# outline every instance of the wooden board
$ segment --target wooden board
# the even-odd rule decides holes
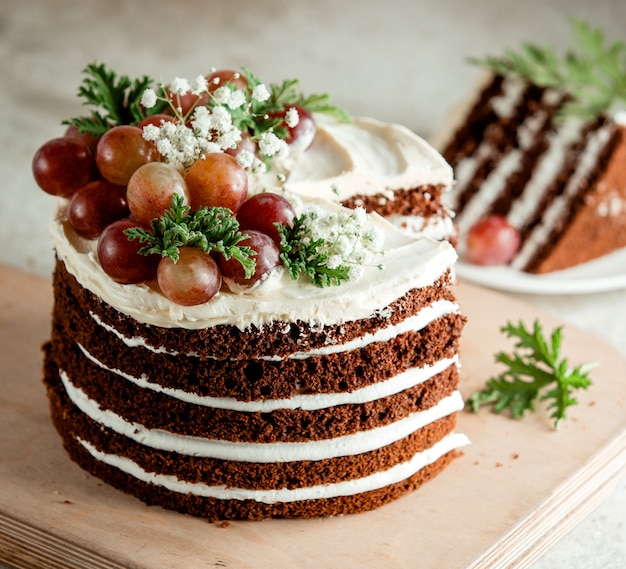
[[[232,522],[225,527],[146,505],[113,489],[84,472],[67,458],[49,420],[41,373],[41,345],[48,335],[51,305],[50,282],[4,267],[0,268],[0,560],[19,568],[106,567],[188,569],[199,567],[260,568],[298,567],[303,568],[348,567],[375,568],[524,568],[611,492],[626,469],[626,358],[600,340],[582,331],[566,327],[564,349],[574,364],[598,360],[593,387],[580,395],[579,402],[557,433],[544,409],[520,422],[484,411],[476,415],[463,411],[459,427],[474,441],[462,458],[418,491],[373,512],[327,519]],[[462,390],[465,396],[482,386],[496,369],[492,354],[511,345],[498,331],[508,318],[531,323],[538,315],[547,330],[559,324],[555,319],[495,293],[461,283],[458,294],[464,311],[470,318],[462,345]]]

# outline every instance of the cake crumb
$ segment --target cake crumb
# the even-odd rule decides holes
[[[520,454],[518,453],[513,453],[513,459],[517,460],[518,459],[520,458]]]
[[[504,466],[502,462],[496,462],[496,467],[499,468],[503,467]]]
[[[229,521],[225,520],[221,522],[220,525],[221,528],[226,528],[230,526],[232,524]]]

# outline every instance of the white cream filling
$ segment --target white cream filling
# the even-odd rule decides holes
[[[503,188],[509,176],[518,170],[523,155],[521,150],[516,149],[510,151],[503,159],[499,161],[496,167],[485,180],[476,194],[459,215],[458,219],[459,233],[462,235],[466,234],[473,225],[478,221],[484,213],[491,205]],[[460,245],[465,245],[462,240]]]
[[[324,499],[342,496],[350,496],[378,489],[407,479],[426,466],[430,465],[450,451],[464,447],[471,442],[464,434],[451,433],[436,443],[430,448],[416,454],[408,461],[397,465],[385,471],[380,471],[365,477],[334,483],[292,489],[286,488],[267,490],[253,490],[223,486],[210,486],[206,484],[185,482],[172,475],[166,475],[147,472],[133,461],[127,458],[101,452],[87,442],[79,438],[77,440],[95,459],[118,469],[141,481],[163,487],[172,492],[225,500],[251,500],[268,504],[292,502],[302,500]]]
[[[515,75],[510,75],[505,77],[502,83],[502,93],[492,99],[491,104],[494,113],[500,118],[506,119],[511,117],[516,108],[520,103],[524,93],[528,84],[525,80]]]
[[[520,169],[523,158],[535,141],[536,135],[545,124],[548,117],[547,113],[543,110],[527,118],[519,128],[517,134],[517,147],[509,152],[489,175],[478,192],[459,216],[458,221],[460,235],[465,235],[475,223],[476,224],[501,193],[505,187],[509,177]],[[462,239],[461,244],[465,245]]]
[[[449,211],[446,217],[433,216],[427,220],[419,216],[410,216],[395,214],[386,217],[394,225],[411,234],[422,234],[434,240],[442,240],[449,239],[456,234],[456,229],[453,220],[453,214]]]
[[[289,355],[286,359],[306,359],[310,357],[326,355],[359,349],[376,342],[383,342],[391,340],[401,334],[412,331],[418,331],[424,328],[430,323],[445,315],[458,313],[460,307],[455,303],[445,300],[439,300],[421,310],[415,315],[404,320],[398,324],[379,329],[375,334],[368,334],[345,343],[332,345],[303,352],[295,352]],[[141,347],[158,354],[165,353],[172,355],[179,355],[177,351],[169,350],[163,346],[155,347],[149,344],[141,336],[126,337],[113,327],[106,324],[94,313],[90,311],[91,316],[97,324],[116,336],[126,345],[132,348]],[[260,356],[256,359],[271,361],[281,361],[286,358],[278,356]],[[190,352],[186,355],[192,357],[198,357],[195,353]],[[231,361],[236,361],[241,358],[232,358]]]
[[[150,429],[138,423],[131,423],[110,410],[102,409],[98,403],[90,399],[81,389],[74,386],[66,373],[61,369],[59,374],[69,397],[76,407],[94,421],[138,443],[151,448],[185,455],[257,463],[288,462],[306,460],[319,460],[359,454],[381,448],[406,437],[423,427],[462,409],[464,404],[461,394],[457,391],[438,402],[438,404],[424,411],[414,413],[394,423],[373,429],[331,439],[311,441],[306,443],[290,442],[282,442],[269,444],[261,443],[233,442],[180,435],[157,429]]]
[[[507,217],[508,221],[516,228],[521,229],[530,219],[535,212],[538,203],[549,185],[555,178],[557,174],[563,167],[567,150],[574,141],[580,136],[582,129],[582,122],[572,118],[554,132],[548,135],[549,148],[543,155],[536,166],[534,171],[524,190],[522,196],[516,200]]]
[[[587,178],[597,162],[600,153],[610,139],[610,132],[608,127],[603,127],[593,133],[583,154],[579,157],[575,173],[568,181],[561,195],[554,199],[543,215],[541,221],[533,231],[511,264],[513,268],[523,269],[535,253],[547,240],[557,225],[564,217],[570,205],[570,201],[577,192],[582,181]]]
[[[207,407],[252,413],[260,412],[265,413],[283,409],[317,410],[342,405],[364,403],[399,393],[424,382],[445,370],[451,365],[458,363],[458,356],[443,359],[430,366],[419,368],[412,368],[387,380],[350,392],[296,395],[287,399],[274,399],[250,401],[240,401],[235,398],[203,396],[177,389],[162,386],[155,382],[146,374],[137,377],[115,368],[108,367],[88,352],[82,345],[78,344],[83,354],[96,365],[127,380],[141,388],[149,389],[187,403]]]

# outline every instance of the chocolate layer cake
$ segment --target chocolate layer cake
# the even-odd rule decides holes
[[[74,132],[44,144],[33,160],[34,175],[43,190],[59,197],[51,231],[56,257],[52,335],[45,348],[45,378],[53,421],[71,458],[92,474],[143,501],[212,520],[323,516],[367,511],[413,490],[445,468],[469,440],[454,429],[463,400],[458,389],[458,344],[464,321],[453,294],[455,251],[448,240],[449,219],[439,200],[451,177],[451,169],[431,147],[404,128],[367,119],[324,118],[294,105],[302,98],[279,87],[281,106],[255,77],[224,70],[188,83],[179,79],[159,91],[169,116],[157,113],[158,94],[142,80],[128,91],[111,119],[102,112],[70,122],[93,136],[86,141]],[[100,66],[89,66],[86,72],[97,79],[86,85],[109,91],[112,74]],[[406,232],[396,217],[420,219]],[[134,109],[133,124],[113,124]],[[315,139],[294,135],[299,124]],[[393,223],[361,206],[381,210]],[[213,91],[215,78],[227,82]]]
[[[457,412],[464,406],[458,387],[457,350],[463,322],[451,288],[455,253],[449,243],[407,237],[379,219],[387,234],[383,271],[370,266],[361,281],[323,289],[286,279],[276,291],[256,298],[223,292],[205,305],[187,308],[174,305],[148,285],[118,285],[106,277],[90,250],[90,243],[77,238],[61,214],[52,227],[58,259],[54,282],[55,302],[52,339],[46,348],[45,380],[49,391],[53,419],[71,457],[88,471],[144,501],[211,519],[333,515],[371,509],[414,489],[444,468],[468,440],[454,431]]]
[[[512,268],[533,273],[545,273],[568,268],[604,255],[626,245],[626,126],[606,114],[591,120],[569,117],[561,120],[559,113],[570,98],[560,90],[540,87],[515,75],[495,75],[482,90],[442,149],[443,155],[454,168],[456,181],[452,191],[444,197],[450,208],[456,211],[455,221],[459,229],[459,250],[463,256],[466,236],[474,224],[491,215],[504,216],[520,233],[521,247],[511,262]]]

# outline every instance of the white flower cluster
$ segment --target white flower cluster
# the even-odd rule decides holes
[[[362,277],[366,266],[370,265],[373,257],[383,255],[384,235],[382,229],[372,224],[370,218],[363,207],[358,207],[348,212],[329,213],[321,208],[312,208],[303,216],[302,235],[302,241],[305,246],[320,239],[325,243],[316,251],[327,258],[325,265],[330,269],[334,269],[344,265],[349,267],[349,279],[356,281]],[[377,264],[378,268],[383,268],[382,264]]]
[[[143,130],[144,138],[155,143],[157,149],[167,162],[178,169],[185,169],[207,154],[236,148],[242,137],[242,133],[233,120],[233,113],[243,114],[251,112],[252,101],[263,102],[271,96],[264,84],[255,85],[248,100],[247,92],[224,85],[209,93],[206,77],[200,76],[191,82],[183,78],[175,78],[167,89],[163,88],[163,92],[171,95],[160,97],[154,89],[148,89],[143,93],[141,104],[146,108],[152,108],[160,100],[167,101],[174,113],[172,121],[164,120],[158,125],[146,125]],[[288,144],[271,132],[264,132],[258,141],[259,151],[267,158],[288,153]],[[242,167],[255,171],[263,171],[266,167],[265,163],[252,153],[242,149],[237,155],[237,160]],[[180,102],[182,96],[196,96],[196,101],[184,115]],[[296,117],[291,112],[286,118],[287,123],[297,124],[298,119],[296,109],[289,109],[296,112]]]

